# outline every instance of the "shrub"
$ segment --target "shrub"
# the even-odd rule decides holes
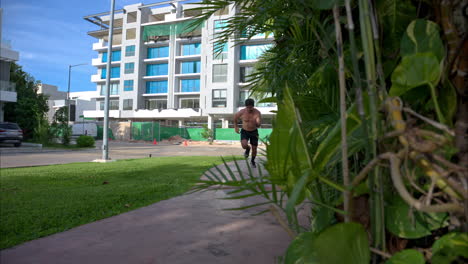
[[[93,147],[95,143],[95,141],[93,137],[89,136],[82,135],[78,137],[76,141],[79,148],[80,147]]]

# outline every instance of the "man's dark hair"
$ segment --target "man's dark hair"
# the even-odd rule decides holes
[[[246,99],[245,102],[245,106],[254,106],[254,100],[250,98],[248,99]]]

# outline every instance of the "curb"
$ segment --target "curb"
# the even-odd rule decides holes
[[[22,146],[25,147],[37,148],[42,149],[43,145],[42,147],[42,144],[32,143],[26,142],[22,142]]]

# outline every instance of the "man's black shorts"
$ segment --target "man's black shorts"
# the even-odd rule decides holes
[[[258,130],[256,129],[252,131],[248,131],[243,129],[241,129],[241,140],[247,140],[248,143],[250,139],[250,144],[253,146],[258,146],[258,141],[259,137]]]

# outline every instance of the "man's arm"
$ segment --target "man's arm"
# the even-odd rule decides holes
[[[260,111],[256,110],[258,111],[258,114],[256,120],[256,126],[258,129],[261,125],[261,115]]]
[[[233,120],[234,124],[235,132],[238,133],[239,133],[238,122],[239,119],[242,114],[242,109],[241,111],[237,112],[234,117],[234,122]]]

